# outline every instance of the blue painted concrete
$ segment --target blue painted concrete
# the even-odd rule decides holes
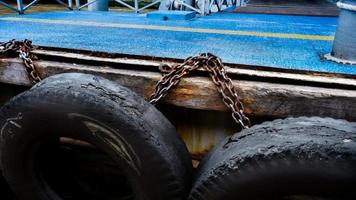
[[[148,19],[165,20],[188,20],[192,19],[196,17],[196,12],[190,11],[175,11],[169,10],[171,11],[166,10],[162,10],[160,11],[155,11],[147,13],[147,17]]]
[[[0,20],[0,41],[5,41],[14,38],[20,39],[29,38],[36,44],[40,45],[100,51],[174,58],[183,58],[203,52],[211,52],[221,57],[224,62],[248,65],[272,67],[277,68],[314,71],[356,75],[356,67],[338,64],[328,61],[319,60],[321,56],[331,51],[332,41],[321,41],[254,36],[232,35],[156,30],[121,28],[53,24],[26,22],[5,21]],[[16,15],[11,17],[43,19],[70,20],[89,22],[117,23],[177,27],[213,29],[279,33],[333,36],[336,30],[337,18],[327,17],[315,17],[248,14],[229,14],[223,13],[210,15],[205,17],[198,17],[188,21],[179,20],[165,21],[147,19],[145,14],[137,14],[106,12],[56,12],[24,15],[20,16]]]

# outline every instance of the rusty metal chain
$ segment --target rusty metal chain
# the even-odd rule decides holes
[[[160,66],[160,69],[164,74],[155,87],[155,91],[150,98],[150,103],[154,104],[167,95],[170,89],[178,85],[182,77],[199,68],[203,68],[207,71],[221,96],[224,103],[232,112],[233,119],[244,128],[250,128],[250,120],[244,113],[244,107],[231,80],[227,75],[224,67],[220,58],[210,53],[205,53],[197,56],[188,58],[181,64],[173,66],[164,65]],[[33,62],[34,56],[30,53],[33,48],[32,43],[30,40],[25,39],[24,41],[11,40],[4,43],[0,43],[0,57],[6,56],[7,54],[19,52],[19,57],[22,59],[29,77],[33,83],[37,83],[42,80]]]
[[[167,95],[170,89],[178,85],[182,77],[199,68],[205,69],[209,74],[213,82],[216,86],[218,91],[222,97],[224,103],[232,112],[232,116],[234,120],[244,128],[249,128],[251,125],[249,118],[244,114],[244,107],[242,102],[241,102],[235,87],[233,85],[231,79],[227,75],[223,64],[220,58],[210,53],[205,53],[194,57],[189,57],[181,64],[173,66],[165,65],[160,66],[160,70],[164,73],[163,77],[158,82],[155,88],[155,91],[150,98],[150,103],[154,104]]]
[[[33,62],[33,60],[34,56],[29,52],[34,48],[32,45],[32,41],[26,39],[23,41],[18,41],[14,39],[4,43],[0,43],[0,57],[6,56],[7,55],[11,53],[15,53],[15,52],[19,51],[19,57],[22,59],[29,77],[31,81],[35,84],[41,81],[42,79],[39,74]]]

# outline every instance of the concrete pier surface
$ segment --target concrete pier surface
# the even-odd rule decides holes
[[[356,74],[356,67],[349,65],[344,65],[325,60],[323,56],[331,51],[333,40],[337,25],[337,17],[293,16],[282,15],[250,14],[220,13],[202,17],[197,17],[191,20],[162,20],[148,19],[145,14],[110,12],[62,11],[22,15],[6,15],[0,17],[0,41],[6,41],[13,38],[20,39],[27,38],[33,40],[34,44],[53,47],[62,47],[66,48],[151,56],[171,58],[184,58],[203,52],[210,52],[222,58],[224,62],[256,67],[263,67],[300,70],[346,74]]]

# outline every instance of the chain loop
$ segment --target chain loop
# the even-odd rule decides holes
[[[204,53],[194,57],[189,57],[181,64],[173,66],[164,64],[159,67],[164,74],[164,75],[158,82],[155,88],[155,92],[150,96],[150,103],[154,104],[167,95],[170,89],[178,85],[182,78],[198,68],[204,68],[209,74],[218,91],[222,97],[223,102],[232,112],[232,118],[244,128],[249,128],[251,125],[249,118],[244,113],[244,107],[233,84],[231,79],[227,75],[223,64],[220,58],[210,53]],[[29,77],[34,84],[40,82],[42,79],[39,74],[33,61],[33,55],[29,52],[33,49],[32,42],[26,39],[23,41],[11,40],[4,43],[0,43],[0,57],[3,57],[11,53],[19,52],[19,57],[22,59]]]
[[[15,53],[15,52],[19,51],[19,56],[22,60],[24,64],[30,80],[35,84],[41,81],[42,79],[39,74],[36,67],[33,62],[33,55],[29,52],[34,48],[32,45],[32,41],[26,39],[23,41],[19,41],[12,39],[14,40],[7,41],[9,42],[0,43],[0,57],[3,57],[11,53]]]
[[[162,98],[166,96],[170,89],[178,85],[182,77],[199,68],[205,69],[209,74],[218,91],[222,97],[223,102],[232,112],[232,117],[236,123],[240,124],[243,129],[250,128],[251,124],[249,119],[244,113],[244,107],[242,102],[241,102],[235,87],[234,87],[231,79],[227,75],[223,64],[220,58],[210,53],[204,53],[197,56],[188,58],[181,64],[173,66],[167,65],[161,65],[160,68],[164,75],[158,82],[155,88],[155,92],[151,95],[150,99],[150,103],[155,104]]]

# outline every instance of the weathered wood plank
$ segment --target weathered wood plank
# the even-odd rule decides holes
[[[257,70],[233,67],[226,64],[226,69],[227,73],[235,75],[241,75],[253,78],[283,79],[293,81],[305,81],[315,83],[319,83],[326,84],[324,83],[356,87],[356,78],[345,78],[339,75],[311,73],[306,74],[298,73],[279,72],[273,71],[262,70],[262,69]],[[117,69],[121,65],[125,65],[138,66],[144,71],[150,70],[154,70],[158,71],[158,67],[162,62],[164,63],[173,65],[178,63],[171,60],[149,60],[130,58],[120,57],[122,58],[107,58],[75,53],[66,52],[60,51],[42,50],[34,50],[33,53],[40,56],[50,56],[57,57],[61,59],[65,58],[69,60],[78,61],[95,62],[103,64],[101,65],[110,64]],[[202,68],[200,71],[204,71]]]
[[[245,105],[247,114],[257,116],[264,116],[280,118],[290,116],[321,116],[348,119],[346,120],[356,121],[356,91],[352,90],[327,88],[297,85],[272,83],[253,81],[238,81],[234,80],[233,83],[236,87]],[[49,61],[36,61],[37,66],[42,77],[47,77],[55,74],[69,72],[78,72],[96,74],[107,78],[130,88],[146,98],[152,93],[156,82],[160,79],[161,75],[157,72],[136,70],[120,69],[109,67],[102,67],[86,65],[72,64]],[[225,111],[226,109],[212,82],[206,77],[190,77],[182,80],[178,87],[174,89],[164,100],[165,103],[188,108],[208,110],[218,110]],[[22,85],[30,85],[20,59],[0,59],[0,82]]]
[[[27,74],[26,70],[19,59],[0,59],[0,81],[4,83],[19,85],[27,86],[31,85],[31,83],[27,76]]]

